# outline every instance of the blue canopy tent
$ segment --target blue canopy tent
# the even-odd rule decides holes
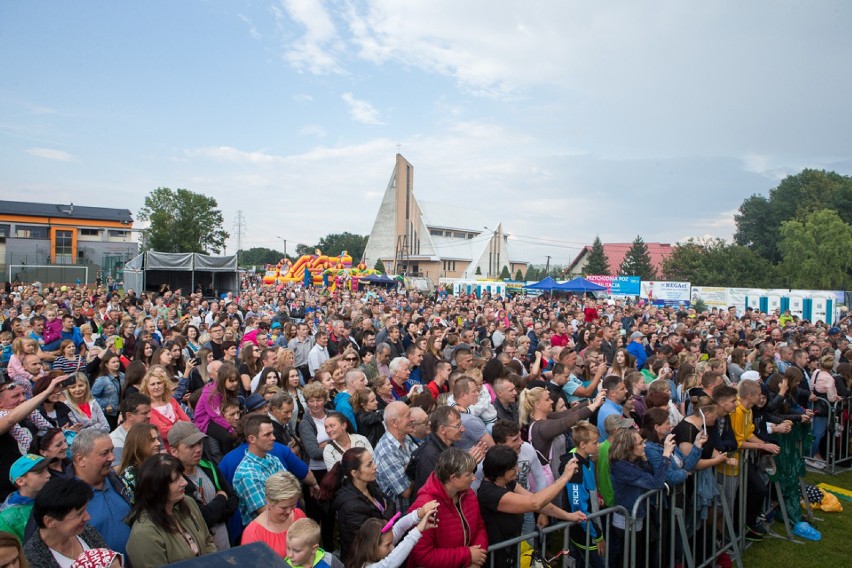
[[[384,274],[379,275],[372,275],[364,277],[359,277],[359,284],[361,283],[373,285],[380,285],[390,287],[397,285],[398,281],[395,279],[391,278]]]
[[[589,281],[582,277],[577,277],[572,280],[556,286],[554,290],[559,291],[576,293],[597,292],[606,292],[606,287],[598,285]]]
[[[548,276],[541,281],[533,284],[527,285],[523,288],[532,290],[547,291],[559,290],[560,285],[557,281],[552,278]]]

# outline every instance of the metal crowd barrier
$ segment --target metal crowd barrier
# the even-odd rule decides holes
[[[852,438],[850,434],[849,420],[852,415],[852,396],[830,403],[821,397],[814,401],[815,408],[827,408],[827,416],[813,418],[826,420],[826,429],[823,438],[825,442],[826,451],[821,460],[809,456],[811,448],[804,448],[804,455],[808,456],[809,466],[813,469],[820,470],[833,475],[852,468]],[[814,467],[814,463],[821,465],[821,467]]]
[[[487,565],[491,568],[505,568],[495,563],[494,551],[512,549],[516,568],[530,565],[522,559],[521,543],[526,541],[552,563],[551,567],[574,568],[584,567],[595,568],[673,568],[680,566],[691,568],[713,568],[726,555],[732,564],[742,568],[742,552],[746,546],[745,536],[747,529],[745,521],[749,460],[748,451],[738,451],[736,455],[739,466],[736,476],[722,474],[713,468],[700,475],[704,477],[699,484],[698,472],[694,472],[684,484],[647,492],[638,499],[630,511],[617,507],[605,509],[588,516],[589,521],[597,523],[604,537],[604,554],[600,554],[586,531],[584,542],[572,543],[569,530],[578,523],[564,522],[502,542],[488,545],[489,559]],[[612,523],[624,520],[624,531],[619,531]],[[561,548],[557,551],[552,544],[547,546],[553,535]],[[647,512],[643,519],[638,519],[638,512],[643,506]]]
[[[628,555],[619,550],[617,539],[613,539],[612,515],[619,514],[624,518],[629,518],[629,512],[621,506],[601,510],[595,513],[587,515],[587,520],[581,523],[569,522],[560,522],[534,532],[527,533],[513,539],[494,544],[489,544],[487,565],[491,568],[506,568],[495,564],[495,552],[513,548],[514,567],[529,566],[529,562],[523,559],[522,543],[527,543],[549,561],[552,567],[558,567],[560,560],[562,568],[572,568],[586,566],[594,568],[628,568]],[[604,537],[603,551],[602,555],[586,530],[585,535],[583,542],[572,542],[570,533],[572,527],[594,522]],[[559,543],[560,549],[551,558],[549,542],[553,539]]]

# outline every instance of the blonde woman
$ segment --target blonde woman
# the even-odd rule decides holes
[[[541,386],[522,391],[519,406],[522,433],[536,451],[549,484],[559,477],[559,458],[567,452],[564,435],[580,420],[587,420],[605,400],[603,389],[591,404],[583,403],[571,409],[554,413],[553,408],[554,404],[548,391]]]
[[[71,410],[71,421],[81,424],[81,428],[94,428],[106,433],[110,432],[109,424],[102,409],[91,393],[87,377],[82,373],[76,373],[74,383],[65,389],[65,403]]]
[[[241,544],[245,545],[254,542],[264,542],[283,558],[287,557],[286,537],[289,529],[293,522],[306,517],[305,512],[298,507],[299,501],[302,494],[300,482],[290,473],[286,471],[280,471],[267,479],[265,483],[266,509],[247,526],[242,536]]]
[[[151,410],[150,423],[158,427],[163,441],[168,450],[167,438],[169,430],[179,421],[191,421],[172,395],[172,387],[167,370],[163,366],[154,365],[145,374],[140,385],[140,392],[151,399]]]

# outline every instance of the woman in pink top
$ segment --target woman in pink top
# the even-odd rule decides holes
[[[209,381],[203,388],[201,396],[196,405],[193,421],[200,430],[205,433],[211,421],[226,429],[229,433],[234,434],[234,428],[223,415],[222,410],[223,404],[230,399],[236,400],[239,377],[239,372],[233,364],[225,363],[218,370],[216,380]]]
[[[245,545],[253,542],[264,542],[284,559],[287,555],[286,538],[289,529],[293,522],[306,517],[305,513],[296,506],[301,495],[301,486],[298,480],[290,473],[286,471],[281,471],[268,478],[265,484],[267,506],[265,510],[247,526],[243,533],[241,543]]]
[[[826,454],[820,451],[826,447],[822,442],[828,428],[828,408],[839,399],[834,378],[831,372],[835,363],[834,354],[825,354],[819,360],[819,369],[815,370],[812,377],[812,391],[817,398],[813,401],[814,416],[812,422],[812,428],[813,440],[810,455],[821,461]]]
[[[191,421],[176,400],[172,397],[171,382],[165,368],[159,365],[154,365],[145,374],[140,385],[140,392],[151,399],[151,408],[150,423],[158,427],[163,443],[168,450],[169,445],[167,439],[168,433],[172,426],[179,421]]]

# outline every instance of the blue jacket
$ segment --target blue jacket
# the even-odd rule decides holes
[[[626,349],[636,360],[636,366],[639,370],[643,367],[648,357],[643,345],[632,340],[628,345]]]
[[[119,398],[122,386],[124,382],[124,374],[120,372],[118,377],[107,375],[97,378],[92,387],[91,393],[106,414],[113,416],[117,415],[119,411]],[[106,411],[107,406],[111,406],[111,412]]]
[[[666,482],[672,485],[677,485],[685,482],[689,473],[693,471],[701,457],[701,448],[693,444],[692,451],[685,457],[680,450],[676,447],[672,456],[677,458],[672,460],[666,476]],[[662,460],[662,456],[664,448],[661,444],[648,441],[645,446],[645,453],[648,460],[655,470],[659,468]]]
[[[640,496],[648,491],[660,489],[664,486],[665,480],[671,461],[668,457],[661,457],[660,468],[654,469],[648,461],[641,461],[633,462],[624,460],[612,461],[610,471],[616,505],[623,507],[632,514],[633,507]],[[646,514],[646,502],[637,511],[637,518],[644,518]]]

